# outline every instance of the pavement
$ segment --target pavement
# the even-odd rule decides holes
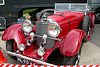
[[[91,38],[89,42],[85,43],[82,48],[82,52],[80,61],[80,65],[100,65],[100,24],[95,24],[94,32],[93,33]]]
[[[100,34],[99,36],[100,30],[100,24],[96,24],[95,26],[94,33],[93,33],[91,38],[89,42],[83,44],[81,55],[80,61],[79,65],[100,65]],[[14,60],[13,60],[10,58],[9,57],[7,54],[3,53],[4,55],[4,57],[6,57],[8,61],[7,60],[6,64],[10,64],[8,63],[13,64],[24,64],[19,62],[18,62]],[[5,48],[3,49],[7,49],[4,47],[6,47],[5,43],[6,44],[5,42],[1,40],[1,37],[4,31],[0,31],[0,47]]]

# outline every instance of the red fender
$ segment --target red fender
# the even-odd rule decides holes
[[[60,44],[60,50],[62,54],[66,56],[71,56],[69,57],[74,56],[78,53],[78,52],[80,48],[81,43],[83,38],[85,39],[88,40],[88,39],[84,31],[78,29],[74,29],[73,31],[72,29],[62,41]],[[86,38],[84,38],[84,37],[85,37]]]
[[[92,11],[89,15],[91,20],[91,28],[94,29],[95,24],[95,20],[96,16]]]
[[[21,32],[23,32],[22,29],[21,24],[15,24],[11,26],[7,29],[6,30],[3,35],[2,38],[3,41],[7,41],[11,39],[14,39],[16,42],[18,47],[19,44],[25,44],[25,37],[23,33]]]

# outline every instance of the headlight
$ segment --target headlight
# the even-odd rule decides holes
[[[57,37],[60,33],[61,29],[58,23],[54,22],[50,22],[52,23],[49,23],[48,28],[48,34],[53,37]]]
[[[24,31],[28,33],[32,31],[33,27],[33,25],[32,25],[30,20],[27,19],[22,22],[22,27],[23,31]]]
[[[39,56],[43,56],[45,54],[44,49],[40,47],[37,51],[37,52]]]
[[[24,51],[25,47],[25,45],[23,44],[21,44],[18,46],[20,51]]]

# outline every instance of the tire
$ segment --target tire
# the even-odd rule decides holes
[[[82,30],[85,31],[86,34],[89,38],[90,32],[90,28],[91,30],[90,25],[90,17],[89,16],[85,16],[82,24]]]
[[[14,46],[16,50],[17,49],[17,45],[15,43],[15,47],[14,45],[15,41],[13,40],[8,40],[6,43],[6,50],[10,51],[11,52],[15,52],[14,48]],[[14,60],[17,60],[16,57],[8,54],[8,56]]]
[[[96,15],[96,23],[99,23],[100,25],[100,15],[99,11]]]
[[[100,13],[97,13],[96,15],[96,19],[95,24],[100,24]],[[99,15],[98,16],[98,14],[99,14]]]
[[[80,60],[81,53],[81,49],[83,44],[83,42],[82,42],[78,53],[74,56],[72,57],[64,56],[63,65],[78,65]]]
[[[49,56],[46,62],[49,63],[56,65],[63,65],[63,61],[64,55],[60,52],[59,48],[58,48],[54,50]]]

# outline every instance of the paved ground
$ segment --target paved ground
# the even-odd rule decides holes
[[[91,38],[90,41],[92,43],[99,47],[100,47],[100,24],[96,24],[95,26],[94,33],[93,33]]]
[[[89,42],[85,44],[84,45],[82,50],[82,54],[80,62],[81,65],[88,65],[92,64],[93,65],[94,64],[95,65],[99,64],[100,66],[100,24],[96,24],[95,26],[94,33],[93,33],[91,38]]]
[[[100,30],[100,24],[96,24],[95,27],[94,33],[93,33],[91,38],[89,42],[88,42],[83,45],[81,57],[80,61],[80,65],[100,65],[100,34],[99,36]],[[9,58],[7,54],[4,54],[4,55],[8,60],[7,64],[8,63],[15,64],[21,64],[23,63],[17,62]],[[3,31],[0,31],[0,46],[5,49],[5,42],[1,40],[1,38]]]

